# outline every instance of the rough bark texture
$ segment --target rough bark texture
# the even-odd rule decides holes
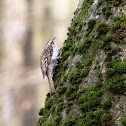
[[[81,0],[72,20],[71,27],[68,28],[68,37],[66,41],[65,39],[62,55],[54,71],[54,80],[56,91],[50,94],[47,94],[47,98],[45,103],[45,107],[40,109],[39,115],[41,116],[36,126],[101,126],[119,126],[126,125],[126,74],[126,9],[126,2],[122,0]],[[81,2],[83,3],[80,9]]]

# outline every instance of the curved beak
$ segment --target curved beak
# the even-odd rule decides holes
[[[57,38],[55,37],[51,40],[53,41]]]

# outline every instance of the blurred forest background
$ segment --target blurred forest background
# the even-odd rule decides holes
[[[69,26],[75,10],[79,1],[80,0],[0,0],[0,126],[35,126],[38,118],[38,111],[44,104],[45,97],[49,90],[47,79],[43,79],[42,76],[40,66],[40,60],[39,62],[40,55],[46,42],[56,36],[56,42],[59,48],[62,47],[64,41],[67,37],[66,35],[67,31],[67,27]]]

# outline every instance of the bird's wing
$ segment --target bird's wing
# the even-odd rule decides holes
[[[43,78],[45,77],[47,69],[44,64],[41,64],[41,67]]]
[[[47,43],[44,49],[44,50],[41,55],[40,60],[40,65],[42,70],[43,78],[44,78],[47,73],[47,69],[50,63],[53,52],[53,50],[52,43]]]

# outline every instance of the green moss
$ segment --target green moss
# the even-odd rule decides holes
[[[124,15],[120,15],[122,16],[116,16],[114,19],[115,22],[113,30],[114,33],[113,37],[113,41],[117,43],[123,42],[124,37],[125,39],[125,34],[124,30],[126,26],[126,16]]]
[[[107,113],[104,113],[101,117],[101,121],[103,125],[112,124],[110,123],[112,119],[112,115]]]
[[[102,73],[100,72],[97,73],[98,78],[101,78],[102,77]]]
[[[66,69],[68,66],[68,62],[64,62],[63,65],[64,70],[66,70]]]
[[[94,3],[94,0],[89,0],[87,1],[91,4]]]
[[[45,109],[49,110],[51,107],[53,103],[53,100],[52,99],[48,99],[45,103]]]
[[[91,66],[92,64],[92,59],[86,59],[88,60],[84,62],[84,66],[87,67]]]
[[[89,69],[82,69],[81,73],[80,74],[80,75],[82,78],[87,76],[89,72]]]
[[[98,6],[99,7],[103,4],[104,0],[99,0],[98,3],[97,7]]]
[[[69,30],[72,35],[76,35],[77,31],[76,27],[68,27],[68,32]]]
[[[76,122],[75,119],[71,119],[69,120],[65,120],[62,125],[63,126],[73,126],[75,123]]]
[[[97,27],[97,31],[99,35],[101,35],[105,34],[110,30],[110,26],[106,23],[104,22],[100,22]]]
[[[75,99],[75,98],[77,94],[78,86],[76,85],[72,86],[69,86],[66,91],[65,96],[66,96],[68,100],[72,100]]]
[[[103,12],[99,11],[98,10],[97,15],[101,15],[102,13]]]
[[[102,9],[102,11],[106,18],[108,19],[109,16],[112,15],[111,6],[109,4],[105,5]]]
[[[99,64],[96,69],[100,70],[101,66]]]
[[[80,105],[80,109],[84,112],[86,112],[90,111],[96,107],[96,106],[100,105],[101,97],[102,93],[101,92],[96,90],[97,89],[89,88],[85,93],[85,94],[80,97],[78,101],[79,101]]]
[[[106,53],[108,58],[109,57],[115,56],[119,51],[120,53],[120,48],[116,47],[112,48],[111,50]]]
[[[111,46],[109,45],[105,45],[103,48],[103,49],[109,51],[107,50],[111,50]]]
[[[53,105],[50,110],[52,114],[53,113],[54,113],[56,109],[56,105]]]
[[[63,81],[66,82],[68,78],[68,75],[64,75],[63,77]]]
[[[115,56],[113,60],[113,62],[114,64],[120,62],[122,62],[122,60],[120,56]]]
[[[67,52],[62,53],[61,60],[64,61],[69,57],[70,53],[71,52],[69,52],[65,51]]]
[[[112,42],[113,35],[111,33],[111,35],[104,37],[103,42],[106,44],[110,44],[111,40]]]
[[[58,72],[56,71],[54,71],[53,81],[54,80],[55,81],[60,78],[63,73],[61,72],[56,73]]]
[[[75,66],[80,69],[84,68],[84,64],[79,61],[75,63]]]
[[[103,83],[99,81],[100,82],[96,82],[96,86],[98,87],[102,87]]]
[[[107,62],[111,62],[112,60],[112,56],[107,56],[105,60]]]
[[[81,118],[82,118],[79,122],[78,126],[98,126],[107,125],[105,126],[111,125],[112,121],[112,117],[107,116],[109,117],[105,119],[105,115],[111,115],[104,110],[96,110],[98,111],[94,111],[82,114]],[[104,123],[103,121],[104,118]]]
[[[85,68],[81,69],[77,69],[77,70],[72,72],[69,74],[69,78],[68,79],[70,83],[71,81],[71,84],[77,84],[81,83],[81,82],[83,78],[84,77],[88,75],[89,71],[89,69],[85,69],[87,68],[83,69]]]
[[[66,91],[67,87],[63,86],[62,86],[58,88],[57,92],[60,94],[64,94]]]
[[[115,64],[119,62],[123,62],[122,61],[120,57],[121,56],[116,56],[115,58],[114,56],[113,63]]]
[[[87,36],[84,40],[84,43],[87,44],[87,45],[92,43],[92,38],[88,37]]]
[[[75,24],[75,25],[77,28],[77,30],[80,30],[82,27],[83,21],[86,17],[88,13],[88,7],[89,7],[91,3],[88,2],[90,1],[85,0],[82,5],[81,10],[80,10],[78,15],[77,16],[77,20]]]
[[[45,118],[41,117],[40,117],[38,123],[37,121],[37,126],[43,125],[42,124],[45,120]]]
[[[119,29],[121,24],[121,21],[119,20],[117,20],[114,25],[114,30]]]
[[[94,39],[92,39],[92,42],[89,48],[87,49],[86,50],[84,54],[83,52],[82,59],[83,64],[84,63],[89,59],[91,59],[93,61],[95,56],[96,56],[98,52],[98,48],[99,46],[100,40],[96,39],[98,40]],[[91,63],[91,65],[92,65],[92,64]]]
[[[59,98],[57,101],[57,103],[63,102],[63,98]]]
[[[111,68],[107,68],[106,71],[107,76],[112,77],[115,73],[115,69]]]
[[[125,44],[126,44],[126,39],[124,39],[122,43]]]
[[[74,104],[74,102],[72,101],[68,101],[67,106],[70,106]]]
[[[112,103],[111,100],[111,98],[106,98],[104,101],[104,107],[108,107],[106,108],[111,107]]]
[[[114,18],[114,22],[115,21],[121,20],[121,16],[115,16]]]
[[[106,66],[107,68],[111,68],[113,66],[113,62],[106,62]]]
[[[114,0],[114,6],[119,6],[123,1],[124,0]]]
[[[78,51],[82,54],[86,52],[86,51],[90,46],[92,42],[92,39],[90,37],[86,37],[83,41],[83,43],[81,43],[78,49]]]
[[[76,37],[78,41],[79,40],[83,37],[82,36],[78,34]]]
[[[74,41],[70,38],[69,37],[66,41],[65,39],[63,51],[61,52],[65,53],[64,52],[69,50],[70,48],[70,46],[71,48],[74,43]]]
[[[62,55],[60,59],[58,61],[58,66],[57,64],[53,72],[54,77],[53,75],[53,80],[56,81],[57,79],[57,84],[58,84],[60,77],[64,74],[66,69],[67,69],[68,65],[68,62],[63,62],[69,57],[70,53],[71,52],[66,51],[63,55],[63,52]]]
[[[117,54],[120,50],[118,47],[115,47],[113,48],[108,52],[107,53],[108,58],[109,56],[113,56]]]
[[[126,33],[120,30],[118,30],[118,32],[117,30],[113,36],[113,41],[116,43],[121,43],[124,38],[125,34]]]
[[[99,60],[96,60],[96,64],[99,64]]]
[[[45,115],[44,114],[45,109],[43,108],[41,108],[39,112],[39,115],[41,116]]]
[[[58,115],[53,118],[53,122],[56,126],[59,125],[60,122],[62,118],[62,117]]]
[[[85,88],[81,88],[78,93],[79,97],[80,96],[86,92],[86,89]]]
[[[75,71],[74,71],[69,74],[69,78],[68,79],[70,83],[71,81],[71,84],[77,84],[81,83],[82,80],[81,75],[81,70],[80,69]]]
[[[78,44],[73,45],[71,48],[70,47],[72,57],[77,53],[80,45]]]
[[[126,90],[126,82],[125,84],[126,77],[116,77],[118,78],[114,78],[109,81],[108,87],[111,92],[115,94],[123,94]]]
[[[115,71],[121,73],[126,73],[126,62],[117,62],[114,66]]]
[[[121,121],[124,126],[126,126],[126,116],[124,116]]]
[[[71,56],[73,57],[77,52],[78,54],[78,52],[82,54],[83,53],[89,48],[92,42],[92,39],[90,37],[86,37],[83,41],[83,42],[79,44],[80,43],[77,43],[70,48],[71,52]]]
[[[120,53],[121,49],[117,47],[113,47],[113,48],[110,49],[112,50],[107,50],[106,55],[107,53],[106,61],[109,61],[107,62],[112,63],[111,60],[112,62],[112,56],[114,56],[118,54],[119,51]],[[107,65],[109,65],[108,63]],[[110,65],[112,65],[111,63]],[[110,45],[110,47],[111,47],[111,46]]]
[[[56,126],[56,124],[55,124],[51,121],[48,122],[44,125],[47,126]]]
[[[97,87],[95,86],[90,86],[87,91],[88,92],[93,91],[97,91]]]
[[[59,102],[57,105],[56,110],[54,110],[58,113],[61,112],[64,108],[65,107],[63,102]]]
[[[94,19],[90,19],[88,22],[88,27],[89,29],[93,29],[95,24],[96,24],[96,20]]]
[[[57,86],[60,86],[58,87],[63,86],[64,83],[61,81],[60,80],[57,84]]]

